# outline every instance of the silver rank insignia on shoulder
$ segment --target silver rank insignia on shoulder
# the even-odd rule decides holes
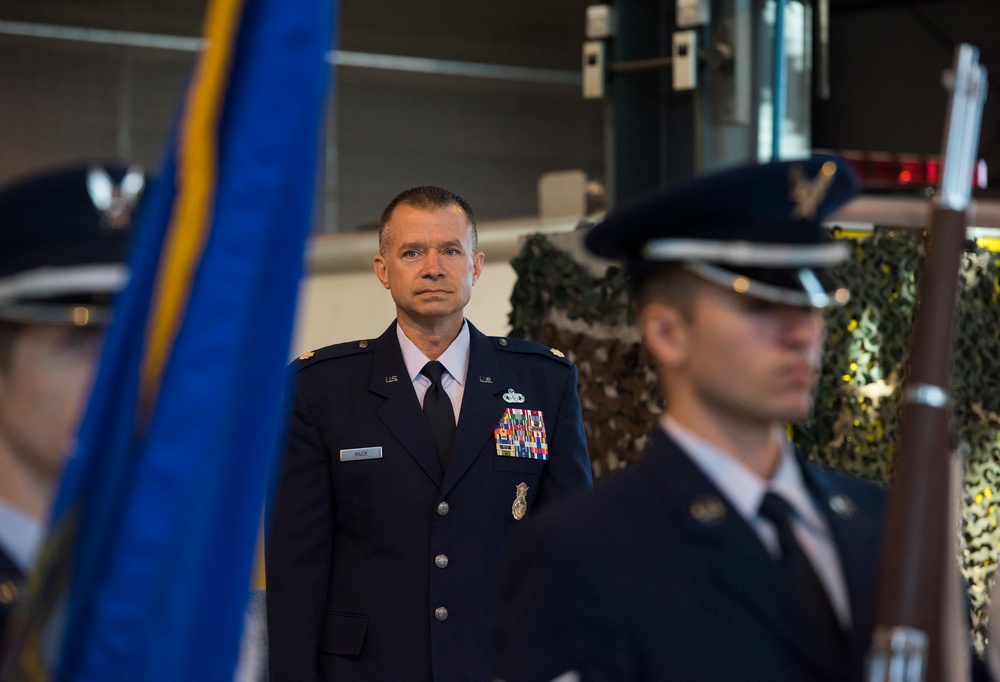
[[[516,496],[512,506],[512,514],[515,520],[520,521],[525,516],[527,509],[526,496],[529,486],[524,482],[522,482],[516,486]]]
[[[310,351],[303,354],[298,357],[299,360],[306,360],[314,356],[315,353],[312,351]]]
[[[564,358],[565,357],[565,353],[555,348],[550,348],[550,352],[555,356],[560,358]]]
[[[508,403],[514,404],[525,403],[525,395],[516,392],[511,387],[507,392],[503,394],[503,400]]]

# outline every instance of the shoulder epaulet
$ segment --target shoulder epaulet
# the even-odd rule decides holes
[[[571,364],[565,353],[555,348],[545,346],[536,342],[523,339],[506,337],[489,337],[495,349],[539,355],[563,362],[565,364]]]
[[[372,351],[375,343],[371,340],[360,340],[335,344],[301,354],[292,364],[297,371],[321,361],[335,359]]]

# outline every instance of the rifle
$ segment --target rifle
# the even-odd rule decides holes
[[[903,389],[899,436],[895,458],[895,478],[889,493],[882,557],[880,561],[873,640],[867,676],[868,682],[945,682],[947,636],[943,608],[948,590],[959,590],[952,569],[957,561],[954,550],[955,531],[949,490],[952,479],[950,457],[953,451],[951,377],[960,266],[966,239],[967,217],[986,86],[986,71],[978,62],[978,49],[964,43],[956,49],[954,67],[945,83],[952,90],[944,132],[942,177],[932,212],[932,226],[927,239],[910,346],[908,377]]]

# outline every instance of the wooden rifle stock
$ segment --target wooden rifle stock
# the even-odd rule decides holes
[[[900,416],[900,436],[896,447],[894,480],[890,491],[878,581],[874,636],[868,676],[869,682],[946,682],[944,608],[946,591],[958,589],[954,576],[948,569],[948,559],[957,562],[950,504],[951,469],[949,460],[955,445],[952,430],[951,370],[955,341],[955,324],[962,256],[966,240],[966,220],[986,82],[984,69],[978,65],[978,51],[968,44],[957,48],[953,73],[953,89],[945,130],[944,167],[921,274]]]

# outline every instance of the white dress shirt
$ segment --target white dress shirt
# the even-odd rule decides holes
[[[828,525],[806,487],[791,444],[783,437],[781,461],[771,480],[764,480],[737,459],[700,438],[665,414],[661,419],[661,426],[720,491],[756,533],[770,554],[775,557],[780,556],[781,550],[776,530],[771,522],[760,515],[759,511],[764,495],[770,491],[782,496],[795,511],[792,525],[796,538],[811,562],[830,599],[831,604],[842,626],[847,630],[851,623],[849,599],[840,559]]]
[[[451,401],[457,425],[465,389],[470,352],[471,337],[467,321],[463,321],[463,325],[456,338],[437,360],[442,363],[446,371],[442,376],[442,386]],[[425,394],[431,384],[430,379],[419,373],[429,360],[406,336],[397,323],[397,335],[406,368],[419,402],[422,407]]]
[[[22,512],[0,501],[0,545],[22,572],[27,573],[34,561],[44,537],[44,526],[41,521]]]

